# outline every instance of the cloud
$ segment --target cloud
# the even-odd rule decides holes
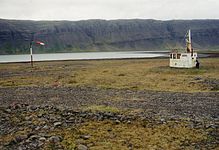
[[[163,20],[174,19],[219,19],[219,0],[180,0],[182,1],[174,0],[0,0],[0,18],[17,19],[45,20],[72,20],[95,19],[128,19],[132,18],[151,19],[159,19]]]

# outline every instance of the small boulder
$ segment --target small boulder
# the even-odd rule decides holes
[[[89,139],[90,137],[90,135],[82,135],[79,137],[85,140]]]
[[[62,137],[58,136],[51,136],[48,140],[51,142],[56,143],[61,141],[62,139]]]
[[[42,129],[47,130],[50,128],[48,127],[50,126],[46,125],[45,126],[44,125]]]
[[[5,112],[10,113],[11,113],[11,109],[5,109]]]
[[[40,141],[44,142],[45,140],[46,142],[46,138],[44,137],[40,137],[39,140]]]
[[[30,141],[32,141],[36,140],[40,138],[40,136],[36,135],[31,135],[29,138]]]
[[[80,144],[79,144],[77,148],[79,150],[88,150],[88,147],[84,145]]]
[[[29,106],[26,108],[30,111],[34,111],[38,109],[38,107],[33,105]]]
[[[131,121],[129,120],[128,119],[127,124],[131,124]]]
[[[24,140],[28,138],[28,136],[26,135],[19,135],[15,137],[14,140],[16,143],[22,142]]]
[[[42,127],[38,126],[34,129],[37,131],[41,129],[41,128]]]
[[[30,121],[33,117],[34,116],[27,116],[24,118],[26,121]]]
[[[122,123],[117,119],[115,122],[115,124],[117,124]]]
[[[57,127],[62,125],[62,122],[55,122],[54,125],[54,127]]]

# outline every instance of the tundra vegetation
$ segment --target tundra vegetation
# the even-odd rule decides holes
[[[177,69],[168,67],[168,61],[164,59],[119,60],[85,61],[76,61],[54,62],[38,62],[34,64],[34,68],[25,63],[15,64],[1,64],[0,69],[2,76],[0,80],[0,87],[34,86],[82,86],[106,88],[123,89],[146,90],[164,91],[183,92],[201,92],[218,91],[219,69],[219,59],[215,58],[210,59],[201,59],[200,62],[201,66],[200,69]]]
[[[0,91],[1,89],[0,99],[2,105],[0,109],[1,122],[0,129],[0,149],[14,149],[18,148],[25,149],[89,149],[93,150],[106,149],[197,149],[218,149],[219,145],[218,138],[218,114],[216,111],[218,104],[215,97],[218,97],[219,84],[219,59],[215,58],[206,58],[200,60],[200,69],[179,69],[169,68],[167,59],[96,60],[92,61],[71,61],[49,62],[35,62],[33,69],[28,63],[22,63],[0,64]],[[157,93],[171,95],[200,95],[200,102],[194,103],[194,109],[197,103],[197,110],[189,110],[192,103],[188,101],[185,105],[181,96],[175,100],[181,102],[165,99],[151,99],[144,96],[148,91],[153,97]],[[44,94],[39,95],[31,100],[22,100],[22,103],[15,100],[21,97],[31,98],[37,90],[36,89],[48,90],[54,91],[43,99]],[[65,94],[76,89],[79,89],[74,96],[69,97]],[[160,101],[157,105],[161,104],[161,108],[151,103],[156,101]],[[53,97],[52,105],[48,105],[49,98]],[[132,93],[142,94],[142,97],[138,96],[134,97]],[[61,95],[60,93],[67,88],[67,93]],[[86,96],[88,92],[93,92],[92,96]],[[204,97],[200,94],[208,94],[209,96]],[[182,111],[181,115],[173,113]],[[143,106],[147,101],[147,109]],[[58,104],[65,103],[66,107]],[[179,109],[188,108],[188,111]],[[14,91],[17,96],[12,96]],[[65,97],[70,100],[65,102]],[[28,89],[32,91],[28,95]],[[212,108],[212,110],[206,110],[206,108]],[[85,99],[83,103],[79,100]],[[36,102],[39,105],[32,105]],[[72,99],[76,99],[75,104]],[[160,113],[152,114],[156,111]],[[84,90],[81,94],[80,89]],[[106,92],[97,92],[102,90]],[[61,101],[56,104],[55,101]],[[199,106],[204,109],[198,109]],[[172,113],[171,116],[167,113]]]

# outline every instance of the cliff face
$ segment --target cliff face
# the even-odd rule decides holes
[[[188,29],[192,29],[193,43],[194,49],[219,49],[219,20],[181,20],[167,21],[145,20],[110,20],[112,21],[100,20],[74,21],[30,21],[8,20],[0,20],[0,54],[28,53],[29,49],[29,44],[31,37],[31,33],[34,33],[34,39],[42,41],[46,43],[45,47],[38,46],[34,46],[35,53],[52,52],[63,52],[86,51],[111,51],[134,50],[161,50],[184,47],[184,35]]]

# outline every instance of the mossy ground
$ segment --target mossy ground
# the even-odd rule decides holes
[[[207,144],[210,138],[216,138],[211,136],[207,130],[200,129],[194,129],[189,127],[189,122],[180,122],[170,121],[164,124],[157,124],[154,122],[141,121],[137,121],[130,123],[120,123],[118,124],[114,122],[105,120],[106,121],[89,121],[82,124],[78,127],[59,129],[54,130],[51,135],[59,135],[63,137],[63,141],[59,144],[65,149],[76,149],[79,143],[88,146],[90,150],[100,150],[104,149],[108,150],[112,149],[117,150],[139,149],[143,150],[148,149],[148,150],[153,149],[185,149],[208,148],[216,148],[216,145],[211,145]],[[48,143],[43,147],[46,149],[55,149],[57,146],[53,143]],[[82,139],[83,135],[89,136],[89,139]]]
[[[212,91],[211,85],[200,82],[206,79],[219,80],[219,59],[216,58],[200,59],[201,66],[200,69],[177,69],[168,67],[169,59],[150,59],[128,60],[112,60],[90,61],[77,61],[55,62],[43,62],[35,63],[34,69],[27,64],[0,64],[0,71],[3,77],[0,80],[0,87],[23,86],[84,86],[105,88],[124,89],[145,90],[164,91],[193,92]],[[218,91],[218,89],[214,87],[214,91]]]
[[[193,122],[185,121],[169,121],[162,123],[155,121],[148,121],[136,120],[129,123],[116,123],[110,120],[96,121],[90,121],[88,120],[80,125],[56,128],[51,131],[44,131],[49,136],[53,135],[62,137],[61,141],[57,143],[46,141],[42,149],[48,150],[63,149],[69,150],[70,149],[76,149],[79,144],[87,145],[91,150],[100,150],[104,149],[108,150],[113,149],[117,150],[140,149],[144,150],[147,149],[185,149],[208,148],[215,148],[218,146],[214,144],[210,146],[208,143],[210,139],[216,140],[209,134],[211,130],[207,130],[203,128],[193,128],[189,125]],[[14,137],[22,135],[27,135],[33,131],[29,128],[25,128],[25,127],[20,130],[11,134],[3,135],[0,136],[0,144],[10,143],[10,141],[13,141]],[[90,137],[84,140],[83,135],[89,136]],[[37,124],[38,123],[37,118],[33,118]],[[20,122],[24,119],[17,117]],[[42,132],[44,130],[40,131],[37,132]]]
[[[206,135],[203,131],[199,130],[190,129],[183,123],[175,124],[177,123],[170,122],[166,124],[158,125],[153,124],[146,122],[140,122],[142,123],[137,122],[129,124],[117,124],[107,121],[102,122],[90,122],[86,123],[79,129],[81,133],[92,136],[87,140],[83,140],[86,145],[92,144],[90,148],[94,150],[103,149],[144,149],[177,149],[189,147],[193,149],[195,145],[191,145],[199,142],[206,140]]]

